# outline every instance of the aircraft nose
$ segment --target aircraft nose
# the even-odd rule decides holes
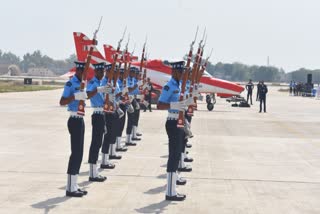
[[[217,86],[215,87],[221,88],[223,92],[221,93],[226,93],[228,90],[228,94],[230,92],[235,92],[232,94],[240,94],[243,90],[244,92],[244,87],[236,83],[224,80],[213,78],[210,79],[211,84]]]

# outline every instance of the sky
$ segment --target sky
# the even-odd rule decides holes
[[[179,59],[188,52],[190,44],[193,38],[198,25],[200,29],[198,41],[206,26],[208,36],[204,56],[212,50],[211,63],[223,62],[228,63],[239,62],[251,65],[267,65],[267,58],[270,57],[270,65],[282,68],[287,72],[301,68],[320,69],[320,0],[314,0],[158,0],[124,0],[120,1],[100,0],[57,0],[53,1],[39,0],[31,0],[25,1],[13,0],[7,1],[1,0],[0,21],[0,50],[9,51],[22,57],[25,53],[40,49],[42,53],[56,59],[64,59],[75,53],[75,49],[72,32],[82,32],[91,38],[101,16],[103,16],[101,28],[98,34],[98,49],[103,53],[102,44],[109,44],[116,46],[126,26],[131,36],[130,50],[136,44],[136,52],[139,56],[147,34],[148,40],[148,49],[151,58],[166,59]]]

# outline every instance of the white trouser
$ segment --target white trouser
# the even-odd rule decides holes
[[[181,153],[181,155],[179,163],[179,168],[185,168],[186,166],[184,160],[184,153]]]
[[[106,165],[110,163],[109,160],[109,154],[102,153],[102,164],[105,165]]]
[[[176,190],[176,186],[177,174],[174,172],[168,172],[167,175],[167,182],[166,195],[169,196],[176,196],[177,194]]]
[[[119,148],[117,149],[121,148],[121,137],[117,137],[116,140],[116,148]]]
[[[136,132],[137,130],[137,126],[133,126],[132,129],[132,138],[137,138]]]
[[[116,156],[116,144],[110,144],[109,151],[110,151],[110,155],[112,156]]]
[[[126,136],[126,143],[132,143],[132,138],[131,140],[132,136],[131,134],[130,134]]]
[[[74,192],[78,190],[77,179],[77,175],[72,175],[68,174],[67,177],[68,175],[67,182],[66,191],[70,192]]]
[[[98,177],[98,173],[97,166],[96,164],[89,164],[89,177],[93,178]]]

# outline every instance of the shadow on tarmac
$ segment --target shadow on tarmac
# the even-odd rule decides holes
[[[49,212],[60,204],[72,198],[69,197],[63,196],[61,196],[59,197],[51,198],[44,201],[39,202],[31,205],[31,207],[38,209],[42,209],[44,210],[44,214],[48,214]]]
[[[137,209],[135,209],[136,212],[141,213],[164,213],[166,211],[166,207],[170,204],[172,203],[169,201],[163,200],[165,201],[162,201],[158,203],[151,204],[147,206]]]
[[[157,178],[160,179],[166,179],[167,178],[167,174],[160,174],[162,175],[158,175]]]
[[[158,194],[164,192],[165,192],[166,188],[166,185],[162,186],[154,188],[153,188],[143,193],[148,194],[154,195],[152,194]]]
[[[160,156],[160,158],[168,158],[168,155],[162,155],[164,156]]]
[[[59,204],[64,202],[70,199],[71,199],[71,197],[61,196],[60,197],[56,197],[48,199],[44,201],[39,202],[31,205],[31,207],[38,209],[44,209],[44,214],[48,214],[50,211],[51,210],[58,206]],[[79,187],[82,187],[83,190],[86,190],[89,184],[93,183],[92,182],[86,181],[79,183]],[[65,190],[65,185],[64,187],[60,187],[59,189],[61,189]]]

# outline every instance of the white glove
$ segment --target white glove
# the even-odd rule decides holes
[[[131,114],[132,113],[134,112],[134,109],[131,103],[129,106],[128,104],[128,107],[127,112]]]
[[[177,102],[171,102],[170,105],[170,109],[182,111],[186,111],[185,110],[187,106],[185,103],[185,101],[181,101]]]
[[[142,90],[144,90],[147,89],[149,87],[148,84],[146,83],[143,85]],[[149,90],[149,89],[148,90]]]
[[[118,107],[117,112],[119,116],[119,118],[122,118],[124,115],[124,113],[120,107],[119,109]]]
[[[141,80],[137,82],[137,86],[139,87],[143,85],[143,82]]]
[[[129,97],[130,104],[131,102],[132,104],[132,102],[134,98],[131,94]]]
[[[124,87],[122,91],[122,93],[123,95],[129,92],[128,87]]]
[[[145,106],[146,108],[149,104],[149,102],[145,100],[144,99],[143,103]]]
[[[74,94],[75,100],[83,100],[87,99],[87,93],[83,91],[79,91],[81,92],[77,92]]]
[[[194,97],[198,96],[199,93],[198,90],[193,90],[192,93],[193,98]]]
[[[139,110],[140,110],[140,105],[137,101],[136,104],[136,108],[134,109]]]
[[[101,93],[105,93],[109,94],[112,93],[112,88],[108,86],[100,86],[98,87],[97,88],[97,92]]]
[[[189,98],[185,100],[185,103],[187,106],[194,105],[194,102],[193,97],[189,97]]]
[[[109,96],[109,102],[112,102],[113,104],[114,100],[114,96],[115,95],[111,94]]]

